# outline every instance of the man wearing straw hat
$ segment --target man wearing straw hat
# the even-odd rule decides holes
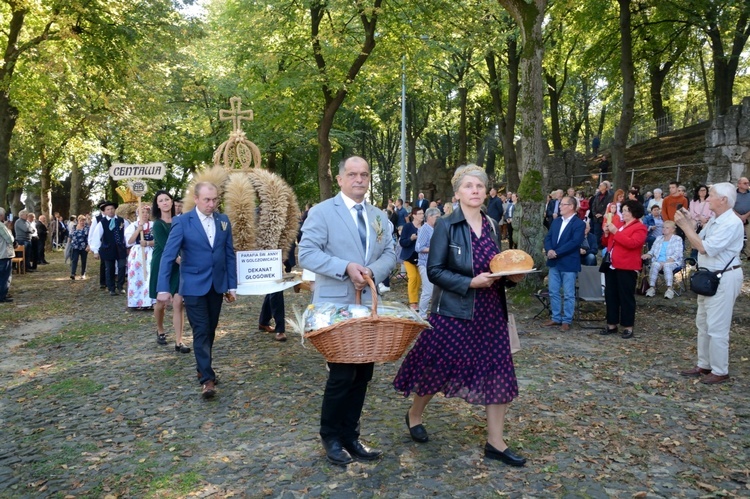
[[[363,303],[371,301],[371,292],[364,277],[370,277],[377,283],[382,282],[390,273],[397,261],[387,214],[364,201],[370,180],[370,167],[365,159],[354,155],[340,164],[337,179],[341,191],[338,195],[319,204],[312,208],[302,228],[303,234],[299,246],[299,259],[302,267],[316,273],[313,302],[354,303],[356,294],[361,291]],[[367,461],[378,459],[382,453],[369,448],[360,441],[360,419],[368,384],[373,374],[374,363],[354,364],[328,363],[330,373],[323,397],[320,425],[320,434],[328,462],[339,465],[350,464],[354,458]]]

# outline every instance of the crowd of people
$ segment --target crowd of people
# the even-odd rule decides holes
[[[404,418],[410,439],[422,444],[430,441],[424,413],[437,392],[486,407],[487,429],[483,456],[513,466],[523,466],[527,460],[507,445],[504,421],[509,404],[519,393],[510,346],[506,291],[524,278],[523,274],[501,277],[491,272],[489,263],[506,241],[509,248],[518,247],[517,221],[522,215],[517,193],[497,193],[483,169],[475,165],[459,166],[452,179],[453,196],[450,202],[431,201],[421,192],[412,205],[398,198],[381,210],[364,200],[370,184],[370,166],[364,158],[352,156],[341,163],[337,177],[341,193],[303,212],[298,242],[300,266],[316,274],[312,302],[354,303],[359,294],[364,304],[372,301],[369,279],[379,284],[379,293],[388,292],[391,271],[403,263],[408,277],[408,304],[430,323],[405,358],[392,384],[398,393],[414,398]],[[696,365],[679,373],[712,384],[728,381],[728,346],[732,309],[743,279],[739,258],[750,215],[750,186],[743,176],[736,187],[728,183],[697,186],[691,202],[680,184],[670,181],[668,197],[658,189],[643,196],[637,186],[616,190],[605,180],[590,198],[572,189],[551,192],[542,216],[551,316],[544,325],[569,332],[574,317],[576,276],[584,266],[599,265],[605,284],[606,324],[600,334],[633,338],[636,312],[635,287],[644,262],[650,263],[647,297],[654,297],[657,277],[663,272],[667,287],[664,298],[673,298],[673,272],[685,264],[684,251],[688,246],[697,258],[697,265],[723,274],[715,296],[698,296]],[[40,246],[52,231],[56,241],[67,241],[72,279],[85,278],[88,252],[100,263],[100,287],[113,296],[127,295],[128,307],[154,310],[157,344],[168,345],[164,321],[168,304],[172,303],[175,352],[190,353],[182,338],[185,312],[192,328],[196,373],[203,399],[216,396],[218,380],[212,366],[212,350],[223,301],[235,301],[237,284],[236,261],[229,218],[218,211],[218,187],[205,181],[194,187],[195,209],[183,214],[168,191],[157,191],[150,206],[142,205],[131,218],[118,215],[116,202],[102,201],[97,217],[78,215],[65,225],[57,214],[52,226],[22,211],[15,223],[0,230],[0,301],[8,301],[5,258],[17,243],[27,249],[27,268],[31,271],[46,262]],[[328,363],[328,378],[323,392],[319,431],[323,449],[329,462],[343,466],[355,460],[372,461],[383,454],[360,440],[362,410],[374,363]],[[267,295],[259,326],[283,336],[283,296]],[[384,216],[391,223],[389,230],[373,224]]]
[[[593,195],[587,199],[582,192],[571,189],[564,195],[562,189],[551,192],[544,211],[543,225],[548,228],[544,241],[544,249],[547,260],[551,318],[543,325],[568,331],[573,318],[576,279],[582,265],[598,266],[603,275],[607,325],[601,331],[602,335],[620,334],[623,339],[633,338],[636,315],[636,283],[645,263],[649,272],[642,275],[646,297],[655,297],[658,276],[663,274],[666,286],[663,298],[674,299],[674,275],[688,264],[720,275],[719,289],[715,295],[698,295],[698,359],[697,367],[680,372],[686,376],[702,376],[701,382],[709,385],[728,381],[728,342],[732,311],[742,280],[740,253],[750,254],[748,243],[750,208],[750,185],[746,177],[741,177],[736,186],[726,182],[707,186],[703,184],[697,186],[690,201],[687,196],[687,189],[675,181],[668,183],[669,194],[664,198],[658,188],[642,197],[638,186],[614,190],[608,181],[602,181]],[[689,246],[690,258],[685,259],[685,251]]]

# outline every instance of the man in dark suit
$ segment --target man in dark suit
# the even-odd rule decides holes
[[[564,332],[569,330],[572,322],[575,308],[575,284],[577,276],[581,269],[580,248],[585,235],[585,224],[577,215],[577,202],[574,197],[566,196],[560,200],[560,216],[553,221],[544,240],[544,248],[547,258],[547,264],[549,268],[548,287],[550,299],[551,319],[543,325],[547,327],[560,326],[560,330]],[[564,306],[561,314],[561,290],[564,296]]]
[[[207,182],[197,183],[194,190],[195,209],[174,218],[160,264],[157,286],[157,301],[168,303],[171,299],[169,288],[172,266],[179,254],[181,258],[179,294],[183,297],[188,319],[193,330],[193,343],[199,380],[202,386],[202,398],[212,398],[216,392],[216,376],[211,364],[214,339],[222,304],[223,295],[227,293],[227,301],[235,301],[237,285],[236,260],[233,244],[231,225],[227,216],[214,211],[219,201],[217,186]]]
[[[125,294],[124,286],[126,275],[127,250],[124,232],[130,222],[114,214],[118,204],[108,201],[103,203],[102,208],[103,216],[100,222],[93,227],[94,235],[89,238],[90,246],[95,259],[103,259],[105,266],[105,281],[110,295]],[[115,275],[115,266],[117,270],[117,275]]]
[[[504,223],[503,222],[503,205],[502,200],[498,197],[496,188],[492,188],[490,191],[490,195],[487,208],[487,215],[489,216],[500,224]]]
[[[351,157],[340,165],[337,180],[341,190],[338,195],[313,207],[303,227],[303,235],[299,245],[299,259],[302,267],[316,273],[313,302],[354,303],[356,294],[362,291],[362,304],[370,301],[370,290],[365,280],[366,275],[379,284],[389,275],[396,262],[395,251],[387,216],[384,212],[363,201],[369,186],[370,172],[368,163],[362,157]],[[356,458],[360,460],[376,460],[382,452],[367,448],[360,440],[360,419],[368,384],[373,374],[374,363],[352,364],[328,363],[330,371],[323,398],[320,423],[320,434],[327,458],[333,464],[346,465]]]
[[[418,198],[416,202],[415,201],[415,206],[423,210],[423,211],[428,209],[429,207],[429,200],[427,200],[422,192],[418,193]]]

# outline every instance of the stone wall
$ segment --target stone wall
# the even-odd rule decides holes
[[[732,106],[725,115],[716,117],[710,128],[706,132],[706,150],[703,159],[708,166],[707,184],[728,181],[735,183],[741,176],[747,176],[748,166],[750,162],[750,97],[745,97],[740,105]]]

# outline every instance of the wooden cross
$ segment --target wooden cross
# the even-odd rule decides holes
[[[241,121],[253,121],[253,111],[249,110],[241,111],[241,97],[232,97],[230,100],[230,110],[220,110],[220,121],[227,121],[231,120],[233,125],[233,132],[237,132],[241,130]]]

